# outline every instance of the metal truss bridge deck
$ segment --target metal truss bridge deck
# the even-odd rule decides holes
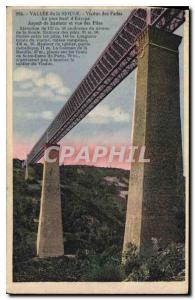
[[[177,8],[152,8],[148,9],[138,8],[132,11],[126,21],[121,27],[110,42],[73,93],[46,130],[35,145],[27,157],[26,164],[34,163],[40,160],[44,153],[44,147],[45,143],[57,143],[95,107],[102,100],[125,78],[137,67],[137,52],[136,41],[146,28],[149,25],[159,29],[173,33],[185,20],[185,11]]]

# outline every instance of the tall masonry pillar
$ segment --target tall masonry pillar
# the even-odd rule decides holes
[[[59,153],[60,145],[54,145],[46,144],[45,149],[46,153],[44,155],[53,161],[51,162],[44,158],[44,167],[43,174],[42,191],[40,209],[39,223],[37,241],[37,255],[42,258],[62,256],[64,254],[63,235],[62,221],[61,202],[60,185],[59,162]]]
[[[130,177],[127,208],[123,250],[125,253],[129,243],[136,245],[139,251],[148,254],[154,251],[154,242],[161,247],[165,247],[170,241],[177,241],[178,237],[178,230],[176,216],[176,208],[178,204],[179,191],[179,185],[183,182],[182,159],[182,150],[180,116],[179,61],[178,48],[181,41],[181,37],[174,34],[148,27],[138,41],[138,59],[136,93],[134,118],[133,139],[132,144],[135,146],[146,146],[146,152],[145,157],[151,160],[147,163],[133,163],[130,173]]]

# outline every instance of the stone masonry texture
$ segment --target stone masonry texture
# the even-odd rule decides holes
[[[180,111],[179,66],[178,48],[182,38],[173,34],[148,27],[138,42],[139,53],[138,58],[136,93],[133,136],[133,146],[146,146],[146,152],[145,156],[150,159],[150,163],[134,163],[131,169],[130,176],[124,240],[123,251],[126,251],[129,243],[136,245],[141,252],[147,255],[153,251],[153,240],[157,241],[162,248],[172,241],[177,241],[178,237],[178,230],[175,212],[178,201],[178,189],[179,183],[183,181],[182,162],[182,151],[181,132]]]
[[[61,202],[60,185],[59,162],[59,146],[55,145],[58,149],[51,150],[49,158],[56,158],[56,162],[50,162],[44,161],[43,179],[42,186],[42,191],[40,209],[39,226],[38,230],[37,243],[37,255],[42,258],[62,256],[64,253],[63,236],[62,221]],[[50,145],[46,145],[47,149]]]

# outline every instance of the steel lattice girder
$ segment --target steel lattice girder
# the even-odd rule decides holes
[[[128,18],[102,53],[85,77],[54,119],[50,125],[33,148],[27,158],[27,164],[37,162],[43,156],[45,143],[56,143],[59,141],[76,125],[105,97],[128,75],[137,67],[137,57],[136,40],[149,24],[159,29],[162,29],[173,33],[184,21],[185,11],[175,8],[151,8],[150,10],[138,8],[133,10]]]

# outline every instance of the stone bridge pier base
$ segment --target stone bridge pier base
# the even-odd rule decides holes
[[[37,256],[42,258],[62,256],[64,253],[63,237],[62,220],[61,204],[60,183],[59,160],[59,145],[52,145],[46,144],[45,149],[47,158],[52,159],[49,162],[48,159],[44,158],[43,180],[42,183],[42,191],[40,207],[39,225],[38,229],[37,244]]]
[[[145,157],[151,160],[149,163],[133,163],[131,168],[130,175],[126,220],[123,251],[126,251],[129,243],[136,245],[140,252],[147,254],[153,252],[154,248],[164,247],[172,241],[178,241],[178,230],[176,213],[179,202],[180,188],[183,181],[182,162],[181,126],[180,115],[179,63],[178,48],[181,41],[181,37],[171,33],[148,27],[139,39],[138,44],[138,61],[136,91],[134,118],[133,139],[132,144],[135,146],[146,146],[146,152]]]

